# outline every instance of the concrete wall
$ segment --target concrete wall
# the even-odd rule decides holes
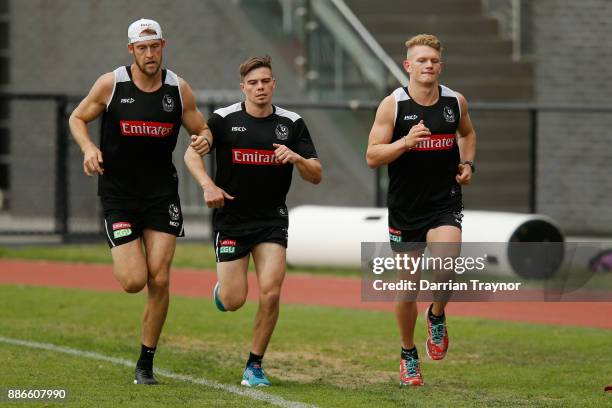
[[[97,0],[11,0],[9,4],[9,89],[13,91],[85,93],[99,75],[119,65],[131,63],[126,48],[126,30],[131,21],[144,16],[155,18],[162,24],[168,44],[165,54],[166,65],[188,80],[195,89],[236,89],[238,80],[236,70],[240,61],[250,54],[272,53],[275,60],[275,72],[283,85],[278,88],[278,97],[299,96],[292,71],[275,52],[272,42],[263,38],[254,28],[250,20],[235,3],[221,0],[141,1]],[[539,0],[535,2],[523,1],[525,20],[524,49],[530,51],[525,57],[536,62],[535,101],[546,104],[563,104],[612,105],[608,97],[612,90],[612,50],[608,41],[612,33],[612,2],[604,0]],[[611,114],[547,113],[540,116],[538,159],[538,210],[556,218],[568,233],[612,234],[612,183]],[[27,215],[52,215],[55,117],[51,103],[12,103],[10,127],[11,212]],[[81,154],[73,144],[71,150],[72,208],[81,216],[91,216],[98,211],[95,196],[95,181],[81,175]],[[507,0],[485,0],[493,8],[498,2],[499,15],[508,15]],[[344,195],[323,194],[320,202]],[[319,143],[322,155],[329,150]]]
[[[167,44],[164,54],[164,66],[173,70],[188,81],[194,90],[238,90],[239,81],[238,66],[247,56],[271,53],[275,62],[275,73],[279,80],[292,85],[293,74],[274,50],[251,26],[248,18],[234,2],[219,0],[183,0],[176,2],[157,0],[138,1],[130,0],[13,0],[9,2],[10,36],[10,82],[7,88],[13,92],[86,94],[99,75],[132,62],[132,58],[127,51],[127,27],[133,21],[142,17],[154,18],[161,24]],[[9,212],[14,215],[33,216],[49,216],[53,214],[55,141],[56,122],[53,101],[41,102],[13,102],[11,107],[10,166],[11,183]],[[82,153],[71,139],[70,144],[70,159],[71,213],[76,216],[97,219],[99,208],[96,196],[96,180],[82,175]],[[284,85],[276,91],[279,98],[292,96],[293,87]],[[181,166],[184,144],[179,144],[174,162]],[[89,125],[94,139],[98,139],[99,122]],[[186,188],[190,177],[179,168],[183,180],[182,189]],[[201,194],[189,194],[201,205]]]
[[[612,2],[605,0],[540,0],[536,1],[523,1],[523,14],[527,16],[523,22],[523,38],[525,58],[535,61],[536,70],[535,91],[536,103],[552,105],[565,105],[612,106],[612,101],[609,96],[612,92],[612,49],[608,41],[612,36]],[[540,115],[538,139],[537,207],[540,212],[548,214],[558,220],[567,232],[586,234],[612,234],[612,113],[580,113],[570,112],[544,113]],[[494,13],[501,18],[509,19],[508,0],[486,0]],[[510,22],[506,20],[504,26],[509,26]]]
[[[540,116],[540,124],[538,152],[538,209],[555,217],[570,232],[602,234],[612,234],[612,114],[593,113],[587,114],[569,112],[544,114]],[[578,2],[567,0],[540,0],[532,3],[533,29],[531,36],[533,57],[536,62],[536,92],[538,102],[544,104],[603,106],[612,107],[612,101],[609,96],[612,92],[612,49],[608,41],[612,36],[612,2],[604,0],[585,0]]]

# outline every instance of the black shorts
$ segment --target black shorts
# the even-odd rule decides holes
[[[424,219],[420,219],[415,223],[419,225],[414,228],[400,229],[392,225],[392,220],[390,216],[389,221],[389,239],[392,250],[396,252],[404,252],[424,249],[427,245],[427,241],[426,237],[429,230],[446,225],[456,227],[462,229],[463,207],[459,206],[433,215]]]
[[[286,227],[272,226],[235,232],[215,231],[215,252],[217,262],[224,262],[236,260],[242,258],[250,253],[255,245],[266,242],[278,243],[286,248],[288,241],[288,232]]]
[[[130,242],[141,237],[144,229],[150,229],[171,234],[180,237],[184,236],[182,212],[178,195],[149,199],[129,199],[105,197],[100,197],[104,213],[104,221],[105,235],[110,248]]]

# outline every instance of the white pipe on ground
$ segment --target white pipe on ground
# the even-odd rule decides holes
[[[317,206],[305,205],[290,209],[289,243],[287,254],[288,264],[295,266],[361,267],[361,242],[388,242],[387,208]],[[511,261],[508,246],[498,243],[521,242],[563,242],[563,234],[555,221],[545,215],[483,211],[464,211],[463,226],[463,241],[483,243],[476,246],[464,245],[462,256],[481,256],[486,253],[492,262],[488,265],[487,272],[503,275],[522,274],[520,262]],[[466,253],[477,249],[478,254]]]

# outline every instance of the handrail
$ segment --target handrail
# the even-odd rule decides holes
[[[313,12],[317,18],[327,29],[332,35],[334,39],[345,51],[359,68],[366,80],[370,83],[382,94],[388,92],[388,77],[386,68],[379,58],[370,48],[360,36],[356,34],[353,26],[348,22],[343,14],[330,2],[326,0],[313,0],[311,3]]]
[[[72,108],[72,103],[80,101],[84,95],[49,93],[34,93],[14,91],[0,92],[0,100],[47,100],[56,104],[55,113],[55,170],[48,176],[53,178],[55,188],[53,226],[51,231],[46,225],[42,230],[15,230],[0,226],[0,235],[34,234],[59,235],[65,240],[74,236],[75,232],[70,229],[69,219],[71,215],[70,196],[71,188],[69,175],[71,172],[69,164],[69,132],[67,124],[67,117]],[[529,164],[529,209],[535,212],[537,200],[538,138],[540,126],[539,114],[564,112],[612,114],[612,105],[562,105],[527,103],[490,103],[476,102],[470,104],[470,109],[482,111],[523,111],[529,114]],[[316,102],[311,100],[275,99],[275,104],[291,109],[302,108],[369,110],[373,113],[379,102],[375,100],[332,100]],[[239,101],[242,97],[229,91],[219,91],[209,90],[195,92],[198,106],[212,108]],[[381,185],[382,179],[380,170],[376,174],[376,202],[379,206],[383,201]],[[12,119],[2,119],[9,127]]]
[[[408,77],[398,66],[380,45],[372,36],[369,31],[365,28],[361,22],[350,9],[343,0],[331,0],[331,3],[335,5],[336,7],[357,33],[364,41],[371,50],[387,68],[400,85],[404,85],[408,83]]]
[[[473,102],[469,104],[469,108],[475,110],[498,111],[522,111],[535,110],[539,112],[556,113],[572,112],[577,113],[612,113],[612,105],[588,105],[580,104],[570,105],[542,104],[527,102]],[[376,109],[381,101],[375,100],[338,100],[316,101],[305,99],[292,99],[274,98],[274,105],[306,109],[310,108],[335,109]],[[230,90],[194,90],[196,101],[199,105],[214,105],[219,106],[243,100],[243,94]],[[13,99],[32,100],[41,99],[66,101],[70,103],[81,101],[85,96],[81,94],[40,93],[0,91],[0,99]]]

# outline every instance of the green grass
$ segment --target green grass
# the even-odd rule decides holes
[[[279,323],[265,359],[266,369],[275,386],[264,391],[287,399],[327,407],[470,406],[612,406],[612,395],[603,394],[603,386],[611,380],[610,330],[495,322],[481,319],[449,317],[451,348],[445,361],[431,362],[426,358],[422,345],[425,339],[424,321],[417,321],[417,339],[426,386],[420,389],[401,389],[397,386],[399,345],[393,314],[387,313],[289,305],[283,305]],[[141,315],[145,297],[141,295],[16,286],[0,286],[0,336],[50,343],[132,360],[137,358]],[[220,406],[243,407],[264,405],[248,399],[198,385],[165,379],[160,387],[136,387],[130,384],[132,369],[123,366],[0,343],[0,387],[39,388],[66,388],[69,393],[68,406]],[[249,349],[252,323],[256,305],[249,303],[237,313],[218,313],[209,299],[196,299],[174,296],[156,358],[156,366],[179,373],[218,381],[227,384],[237,384]]]
[[[9,247],[0,247],[0,258],[14,259],[41,260],[85,263],[112,264],[109,247],[105,244],[90,244],[76,245],[35,246]],[[172,266],[181,268],[216,269],[215,257],[213,246],[207,243],[196,244],[192,243],[178,243]],[[343,268],[296,268],[289,266],[287,271],[292,272],[315,274],[349,276],[360,276],[361,272],[357,269]]]

